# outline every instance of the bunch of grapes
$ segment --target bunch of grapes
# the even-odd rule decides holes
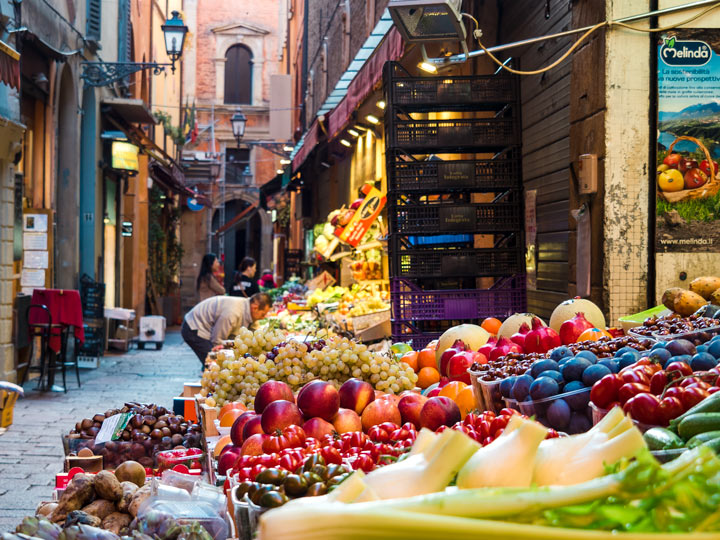
[[[208,397],[207,404],[221,406],[230,401],[241,401],[251,408],[259,385],[269,380],[282,380],[297,390],[310,381],[318,378],[329,382],[337,387],[350,378],[354,377],[370,382],[376,389],[390,393],[397,393],[414,388],[417,377],[412,368],[389,357],[369,350],[367,346],[349,339],[335,336],[309,343],[291,340],[279,343],[270,349],[255,356],[239,352],[245,349],[236,342],[234,350],[218,351],[216,361],[207,368],[202,379],[202,394]]]

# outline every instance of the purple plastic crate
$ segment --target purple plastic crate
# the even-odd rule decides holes
[[[442,334],[440,333],[421,333],[413,332],[407,327],[401,324],[394,324],[391,338],[393,343],[404,342],[410,342],[414,350],[419,350],[427,346],[432,341],[439,338]]]
[[[498,279],[490,289],[450,290],[434,290],[426,291],[421,289],[408,280],[394,277],[391,281],[391,294],[392,316],[394,321],[462,320],[483,319],[489,317],[506,317],[526,310],[526,295],[525,278],[521,275]]]

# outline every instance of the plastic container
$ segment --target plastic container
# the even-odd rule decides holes
[[[503,318],[525,310],[526,300],[525,275],[518,275],[511,277],[498,279],[490,289],[427,290],[422,290],[411,282],[401,278],[391,278],[391,300],[393,320],[397,322],[402,321],[422,321],[483,319],[489,317],[498,317]]]
[[[598,423],[608,414],[609,410],[597,407],[594,403],[590,402],[590,406],[592,413],[592,417],[593,425]],[[632,419],[632,421],[639,430],[643,433],[654,427],[663,427],[661,426],[646,424],[642,423],[636,420]]]
[[[653,316],[660,317],[667,315],[672,312],[665,307],[666,306],[660,305],[644,311],[631,315],[619,318],[618,321],[622,327],[623,331],[627,334],[631,329],[642,325],[645,320]]]
[[[228,524],[223,516],[219,515],[215,508],[210,504],[206,502],[193,500],[187,501],[172,501],[157,499],[142,507],[137,517],[142,518],[147,513],[151,511],[157,511],[169,514],[181,525],[199,522],[215,540],[225,540],[228,538],[229,530]]]
[[[479,377],[483,374],[482,373],[468,369],[468,373],[470,376],[471,384],[473,388],[473,393],[475,400],[476,410],[481,411],[490,410],[485,400],[485,397],[483,393],[482,382]]]
[[[157,465],[159,470],[162,471],[173,468],[178,465],[185,465],[188,469],[199,468],[203,462],[205,457],[204,452],[200,451],[198,453],[190,455],[175,455],[173,449],[169,451],[161,451],[156,454]],[[192,451],[196,451],[198,449],[192,449]],[[193,465],[197,465],[194,468]]]
[[[524,258],[521,251],[516,248],[489,248],[455,249],[444,247],[434,249],[420,249],[400,250],[393,254],[395,261],[396,277],[411,278],[458,277],[478,277],[504,276],[516,274],[524,270]]]
[[[657,332],[652,332],[652,339],[663,342],[678,339],[685,339],[697,345],[710,341],[716,335],[720,334],[720,325],[713,327],[695,330],[695,331],[671,335],[658,334]]]
[[[464,244],[472,241],[473,237],[472,235],[451,235],[443,234],[445,235],[429,236],[409,236],[408,241],[411,245],[420,246],[441,246],[445,247],[454,244]]]
[[[493,150],[520,143],[520,137],[517,119],[512,117],[496,117],[494,118],[484,118],[429,120],[401,119],[395,120],[388,125],[389,140],[387,144],[388,148],[421,149],[440,151],[445,150],[456,153],[466,150]]]
[[[560,400],[565,401],[570,407],[571,411],[571,415],[583,415],[586,420],[578,423],[581,427],[584,423],[587,428],[591,427],[591,414],[588,406],[591,388],[588,387],[538,400],[518,402],[517,409],[523,414],[529,417],[535,417],[539,422],[548,427],[571,434],[581,433],[587,430],[573,425],[560,425],[554,424],[553,419],[549,414],[551,405]]]

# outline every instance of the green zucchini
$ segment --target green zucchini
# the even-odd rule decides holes
[[[671,428],[676,428],[683,420],[689,416],[700,413],[711,413],[720,412],[720,392],[717,392],[704,399],[684,413],[670,422]]]
[[[705,447],[706,446],[712,449],[716,454],[720,454],[720,437],[719,437],[703,443]]]
[[[700,445],[708,442],[714,439],[720,439],[720,431],[709,431],[696,435],[689,439],[686,446],[689,448],[693,448]]]
[[[645,432],[643,436],[647,445],[650,450],[662,450],[680,448],[684,447],[684,441],[679,436],[665,428],[659,427],[654,427]]]
[[[686,441],[698,434],[713,431],[720,431],[720,412],[706,412],[689,415],[685,417],[678,425],[678,434]]]

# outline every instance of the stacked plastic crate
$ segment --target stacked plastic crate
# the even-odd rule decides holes
[[[385,95],[386,163],[388,178],[388,212],[393,339],[406,341],[411,338],[415,346],[422,346],[451,326],[463,322],[478,322],[487,317],[503,317],[525,309],[526,301],[524,259],[520,139],[519,83],[515,77],[503,75],[464,77],[411,77],[398,63],[386,63],[384,77]]]
[[[96,282],[87,275],[83,275],[80,281],[80,293],[83,313],[84,343],[76,349],[79,367],[94,368],[99,367],[99,358],[103,356],[105,345],[105,322],[104,315],[105,293],[105,284]]]

